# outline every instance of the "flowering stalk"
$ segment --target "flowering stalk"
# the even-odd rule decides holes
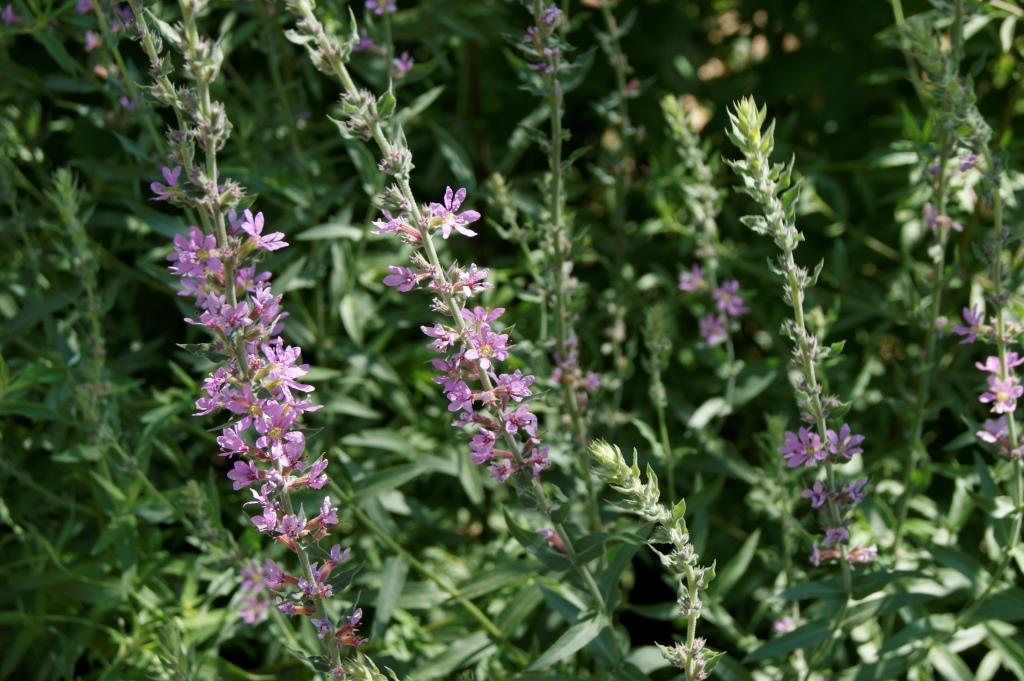
[[[674,468],[675,458],[669,438],[666,414],[668,403],[666,390],[662,378],[662,373],[667,366],[672,347],[667,327],[668,310],[656,305],[648,310],[645,320],[644,337],[648,352],[646,368],[651,381],[649,391],[650,398],[655,410],[658,427],[658,436],[666,466],[667,485],[669,498],[674,501],[676,497]]]
[[[341,659],[348,648],[356,649],[365,641],[358,636],[359,610],[335,625],[325,605],[336,589],[345,587],[350,574],[337,574],[350,553],[336,544],[327,551],[319,545],[339,519],[329,495],[318,499],[319,512],[309,520],[294,495],[306,490],[318,491],[328,482],[325,458],[308,459],[301,415],[320,408],[307,398],[314,388],[299,381],[309,368],[300,362],[300,348],[285,345],[280,335],[287,312],[281,309],[282,296],[270,289],[270,272],[257,272],[256,256],[286,247],[282,232],[264,233],[264,214],[246,209],[242,218],[234,213],[245,192],[235,181],[219,177],[217,157],[231,130],[223,106],[211,98],[210,88],[218,73],[222,57],[219,46],[200,37],[196,20],[206,3],[181,0],[182,22],[173,28],[164,24],[162,32],[182,55],[192,88],[174,88],[169,79],[171,61],[160,56],[160,36],[151,30],[138,0],[132,0],[132,8],[144,48],[151,58],[156,100],[173,107],[181,127],[170,132],[170,166],[163,169],[164,183],[153,182],[154,199],[197,209],[205,229],[194,226],[174,239],[170,271],[181,279],[181,295],[193,298],[201,314],[187,321],[208,331],[214,340],[198,347],[198,352],[220,362],[203,383],[204,396],[197,400],[197,417],[226,410],[231,416],[217,440],[222,456],[236,459],[228,476],[235,490],[249,489],[258,512],[250,519],[256,529],[292,551],[301,571],[294,577],[270,559],[244,570],[242,616],[248,621],[261,620],[268,605],[256,596],[264,588],[276,596],[276,606],[283,614],[309,616],[327,657],[307,659],[317,670],[343,677],[351,665]]]
[[[563,146],[568,134],[563,125],[564,94],[561,80],[572,67],[564,55],[570,48],[559,32],[567,24],[563,12],[555,5],[546,6],[539,0],[533,0],[532,11],[535,25],[530,27],[518,46],[529,61],[528,68],[539,75],[541,86],[532,88],[547,98],[549,117],[549,137],[544,146],[548,153],[549,168],[547,192],[550,227],[547,231],[549,254],[548,273],[553,279],[556,370],[552,378],[559,384],[564,412],[568,415],[576,446],[582,445],[587,440],[587,428],[582,410],[581,397],[586,400],[587,379],[583,378],[578,359],[578,343],[572,331],[570,304],[572,261],[572,236],[566,210]],[[600,513],[592,480],[589,457],[584,455],[578,459],[585,484],[592,525],[595,529],[600,527]]]
[[[812,276],[795,262],[794,251],[805,236],[795,226],[795,211],[799,188],[791,183],[792,165],[772,164],[770,158],[774,145],[774,121],[762,132],[767,109],[759,109],[750,97],[735,104],[730,114],[729,138],[742,152],[744,159],[729,162],[744,182],[739,190],[749,195],[761,206],[763,214],[743,217],[742,221],[756,233],[771,236],[781,254],[772,269],[784,279],[784,298],[791,306],[794,318],[786,324],[786,333],[794,343],[793,363],[802,378],[795,387],[801,418],[815,429],[801,427],[797,433],[786,432],[781,450],[790,468],[824,469],[824,481],[818,479],[801,494],[811,502],[812,508],[825,510],[825,533],[821,546],[814,542],[810,561],[817,566],[823,559],[838,558],[841,566],[844,589],[849,598],[852,591],[850,563],[872,561],[877,553],[873,546],[847,552],[849,511],[863,500],[867,478],[861,478],[840,488],[834,467],[861,453],[862,436],[853,434],[845,423],[836,431],[828,427],[829,416],[839,417],[849,407],[831,395],[825,395],[817,377],[817,363],[841,349],[842,343],[825,348],[820,347],[818,338],[807,330],[803,306],[805,290],[816,281],[821,265]]]
[[[598,39],[615,76],[615,91],[604,101],[599,104],[599,109],[606,109],[605,116],[616,129],[618,136],[618,150],[616,162],[613,169],[614,179],[612,222],[617,234],[621,235],[626,216],[626,200],[632,183],[635,161],[632,156],[633,137],[636,133],[631,122],[627,102],[628,98],[636,96],[640,84],[635,80],[626,80],[632,70],[621,45],[621,38],[628,30],[628,26],[621,25],[612,11],[613,0],[600,0],[601,11],[605,26],[605,32],[598,32]],[[618,249],[620,255],[625,249]],[[628,18],[626,24],[632,24]]]
[[[592,573],[578,558],[573,542],[563,524],[553,516],[555,509],[540,480],[540,473],[550,465],[547,446],[542,445],[535,415],[530,411],[528,402],[534,377],[520,372],[498,373],[498,363],[508,358],[508,337],[493,324],[505,310],[467,305],[472,296],[490,287],[487,268],[442,265],[433,238],[438,234],[445,240],[457,233],[472,238],[476,233],[469,227],[481,217],[476,210],[461,210],[467,192],[447,187],[443,201],[422,205],[415,199],[409,182],[413,163],[400,122],[394,117],[395,99],[390,91],[376,100],[371,93],[357,87],[346,66],[351,49],[359,39],[355,29],[344,41],[328,34],[315,15],[313,0],[289,0],[288,9],[299,18],[291,39],[305,46],[318,69],[337,77],[343,87],[344,134],[372,139],[381,150],[380,170],[395,180],[384,192],[385,215],[374,223],[381,234],[393,234],[416,249],[411,261],[414,268],[392,266],[384,283],[403,293],[422,287],[436,296],[431,307],[447,320],[421,329],[433,341],[428,345],[443,355],[432,363],[442,373],[433,379],[443,387],[451,413],[458,413],[453,425],[474,429],[470,442],[471,457],[476,464],[489,463],[490,472],[500,483],[512,478],[521,492],[533,498],[553,526],[553,543],[563,550],[593,599],[592,607],[607,618],[609,612]]]
[[[684,500],[677,501],[671,510],[661,503],[657,476],[648,464],[646,474],[646,483],[642,480],[635,451],[632,466],[626,463],[619,448],[599,439],[591,443],[590,452],[598,464],[597,471],[604,481],[623,496],[623,507],[655,525],[655,532],[647,542],[652,551],[658,554],[663,566],[672,574],[677,584],[679,613],[687,619],[686,642],[669,647],[657,644],[666,660],[675,667],[684,670],[686,681],[701,681],[708,678],[721,654],[706,647],[705,639],[696,636],[696,629],[703,607],[703,593],[716,576],[715,565],[699,566],[699,557],[691,543],[684,517],[686,505]],[[672,545],[671,553],[665,554],[654,547],[658,544]]]
[[[740,283],[733,278],[719,285],[719,253],[723,250],[719,235],[718,219],[723,203],[722,193],[713,185],[714,169],[708,152],[702,145],[677,97],[667,96],[661,100],[662,111],[685,173],[682,185],[689,219],[693,221],[697,246],[696,253],[699,263],[680,273],[677,288],[684,293],[710,292],[716,309],[699,320],[700,335],[709,346],[724,345],[726,352],[726,363],[719,369],[726,381],[726,405],[731,412],[735,399],[735,386],[740,367],[736,360],[735,349],[732,335],[738,326],[738,319],[750,311],[739,293]]]
[[[130,106],[143,105],[143,101],[139,94],[134,80],[130,75],[117,43],[117,34],[129,29],[132,22],[132,10],[122,7],[111,7],[115,14],[115,22],[112,26],[99,0],[89,2],[77,2],[77,10],[82,13],[92,10],[96,16],[102,37],[102,41],[88,30],[86,34],[86,50],[90,51],[104,41],[109,47],[109,51],[120,73],[120,79],[127,94],[127,102]],[[163,142],[147,110],[141,117],[143,123],[157,150],[163,153]],[[126,103],[123,99],[122,106]]]
[[[927,85],[922,84],[919,91],[926,104],[938,111],[939,145],[938,159],[927,169],[932,181],[932,193],[935,203],[925,203],[923,210],[923,221],[935,235],[935,244],[929,251],[933,261],[934,279],[931,286],[931,304],[925,334],[925,350],[921,366],[921,377],[916,390],[909,454],[903,470],[903,493],[898,497],[892,554],[899,555],[908,512],[913,476],[919,459],[927,460],[928,453],[922,438],[930,392],[937,340],[941,332],[940,321],[945,284],[946,254],[950,231],[963,229],[947,215],[947,202],[949,197],[951,175],[950,160],[956,148],[959,127],[967,93],[960,83],[959,70],[963,16],[962,2],[958,0],[951,30],[953,50],[945,55],[937,48],[929,30],[919,23],[903,24],[903,39],[907,46],[909,62],[913,68],[914,56],[928,75]],[[966,168],[961,161],[960,170],[967,170],[970,164]]]
[[[995,447],[997,454],[1010,459],[1012,463],[1012,478],[1011,489],[1013,496],[1014,516],[1007,544],[1002,551],[1002,556],[989,584],[978,600],[988,594],[1001,579],[1013,556],[1019,543],[1024,515],[1024,468],[1021,460],[1024,449],[1020,444],[1018,426],[1015,419],[1018,398],[1024,397],[1024,388],[1014,370],[1024,363],[1024,358],[1007,348],[1008,342],[1019,334],[1019,328],[1010,329],[1005,317],[1005,309],[1009,300],[1009,294],[1005,289],[1004,259],[1014,257],[1004,249],[1008,234],[1003,225],[1003,208],[998,167],[992,155],[987,153],[986,158],[992,184],[994,225],[996,233],[996,245],[992,263],[992,281],[995,288],[992,299],[995,310],[994,324],[991,333],[997,349],[997,355],[988,357],[985,363],[977,363],[977,368],[987,374],[988,390],[979,396],[979,402],[991,405],[991,411],[998,417],[994,420],[986,420],[984,429],[977,433],[978,438]],[[971,329],[976,333],[985,333],[983,317],[977,316]]]

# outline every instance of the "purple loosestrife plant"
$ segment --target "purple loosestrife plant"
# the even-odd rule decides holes
[[[596,529],[601,524],[598,504],[590,473],[590,460],[582,449],[588,430],[584,408],[588,400],[588,393],[600,386],[599,376],[593,372],[585,373],[579,359],[579,344],[574,331],[574,295],[577,285],[572,275],[573,265],[572,216],[566,208],[565,176],[573,161],[565,158],[564,148],[570,134],[563,126],[565,92],[563,86],[566,78],[579,68],[569,57],[573,47],[563,38],[568,25],[566,16],[557,5],[534,0],[526,4],[531,8],[533,23],[515,45],[528,64],[522,75],[526,89],[548,103],[548,138],[541,144],[548,157],[548,172],[540,187],[547,204],[538,229],[546,259],[544,282],[538,282],[546,294],[550,315],[554,321],[554,344],[552,352],[555,368],[551,377],[562,398],[561,412],[567,417],[573,435],[572,446],[583,453],[576,458],[586,490],[592,526]]]
[[[962,334],[967,342],[979,337],[995,346],[995,353],[975,365],[985,378],[986,388],[977,399],[989,408],[990,413],[983,426],[975,435],[993,450],[1000,459],[1009,460],[1009,474],[1013,513],[1005,545],[999,547],[1000,559],[988,585],[975,600],[979,601],[986,597],[999,583],[1018,550],[1024,515],[1024,446],[1021,442],[1016,415],[1019,400],[1024,394],[1017,368],[1024,364],[1024,357],[1009,347],[1015,342],[1019,343],[1021,324],[1013,315],[1013,268],[1020,256],[1008,247],[1010,233],[1003,223],[1002,169],[991,149],[984,149],[985,187],[991,196],[995,237],[984,249],[990,261],[991,282],[988,303],[992,311],[990,324],[984,314],[965,307],[964,320],[966,327]],[[1005,467],[999,466],[995,470],[1005,472]]]
[[[773,164],[770,159],[774,146],[774,122],[762,131],[767,112],[748,97],[736,103],[730,113],[729,138],[743,154],[743,159],[728,162],[743,181],[739,190],[751,196],[761,207],[763,214],[746,216],[741,220],[756,233],[771,237],[781,252],[772,269],[784,279],[784,298],[792,308],[794,318],[785,325],[786,332],[794,344],[792,362],[800,378],[794,387],[801,419],[810,425],[786,434],[780,448],[789,468],[808,471],[813,479],[807,489],[813,504],[819,496],[825,501],[820,506],[824,535],[812,545],[811,562],[817,564],[836,557],[841,565],[844,589],[849,597],[852,590],[850,563],[873,559],[875,551],[868,548],[847,549],[850,538],[848,526],[853,508],[862,501],[865,481],[843,482],[834,470],[862,452],[863,436],[854,434],[846,423],[830,428],[829,419],[838,420],[848,407],[834,396],[825,394],[818,378],[820,361],[841,351],[841,342],[825,349],[807,328],[804,313],[804,293],[817,279],[821,266],[811,275],[794,260],[794,252],[804,237],[794,223],[799,188],[791,183],[792,165]],[[815,490],[814,481],[821,481],[823,488],[820,495]]]
[[[677,613],[687,619],[686,641],[672,646],[658,645],[665,659],[675,667],[684,670],[686,681],[702,681],[709,678],[721,654],[707,647],[705,639],[696,636],[696,627],[702,613],[704,592],[716,576],[715,565],[699,566],[700,558],[691,542],[685,519],[686,502],[681,499],[670,509],[661,503],[657,476],[648,464],[645,482],[641,475],[635,451],[632,465],[628,465],[618,447],[597,439],[591,444],[590,453],[597,463],[596,471],[609,486],[621,495],[623,508],[655,525],[655,532],[647,542],[676,582],[677,592]],[[663,544],[671,546],[670,553],[663,553],[654,546]]]
[[[528,399],[532,394],[533,376],[517,371],[502,371],[499,364],[506,359],[510,346],[509,338],[496,323],[505,310],[469,304],[469,299],[491,286],[486,268],[441,263],[435,240],[476,235],[472,226],[481,218],[478,212],[463,206],[466,190],[448,187],[440,201],[421,203],[415,199],[410,183],[413,161],[396,109],[395,95],[390,91],[378,98],[356,85],[346,64],[358,36],[355,25],[344,41],[328,34],[315,14],[312,0],[290,0],[287,7],[298,19],[290,38],[306,47],[314,64],[322,71],[336,76],[342,85],[343,135],[374,141],[380,152],[379,170],[393,180],[380,198],[384,213],[374,224],[379,234],[392,234],[415,248],[409,266],[392,266],[386,279],[396,290],[419,288],[435,295],[431,307],[443,319],[421,329],[439,355],[433,363],[455,425],[468,430],[470,457],[479,464],[486,464],[499,483],[512,479],[523,496],[532,499],[551,522],[552,544],[558,546],[579,576],[604,627],[610,625],[609,608],[588,566],[580,560],[574,545],[542,483],[540,473],[549,466],[547,452]],[[616,667],[621,664],[618,648],[611,650]]]
[[[925,349],[920,361],[920,377],[914,399],[910,429],[911,446],[903,471],[902,489],[897,501],[896,522],[893,532],[893,555],[899,555],[911,499],[914,494],[914,476],[919,460],[929,460],[929,454],[923,440],[931,393],[931,384],[938,342],[944,330],[941,315],[947,281],[947,254],[951,233],[963,231],[960,222],[953,218],[955,191],[963,188],[965,173],[970,174],[988,143],[992,133],[973,105],[974,97],[969,84],[959,73],[963,49],[964,4],[958,0],[954,4],[947,49],[942,46],[946,38],[936,31],[933,21],[918,16],[902,24],[897,13],[902,43],[912,75],[922,102],[930,112],[931,125],[924,126],[918,140],[921,182],[927,189],[927,200],[921,207],[921,223],[933,237],[928,250],[931,279],[928,283],[930,296],[927,318],[920,321],[925,333]],[[975,320],[972,315],[965,315],[966,327],[953,327],[953,334],[971,338]]]
[[[259,256],[288,246],[282,233],[266,230],[264,214],[246,209],[240,216],[234,211],[245,194],[240,185],[218,173],[217,151],[225,145],[231,128],[222,105],[211,99],[211,85],[217,77],[222,57],[218,45],[201,37],[196,24],[204,3],[181,2],[182,22],[174,27],[164,25],[161,32],[181,54],[191,85],[175,89],[169,82],[170,58],[160,54],[161,36],[151,29],[138,1],[132,3],[135,21],[154,74],[157,100],[172,107],[181,126],[169,132],[170,160],[162,172],[164,182],[152,183],[153,199],[196,210],[203,224],[175,237],[169,270],[182,281],[179,294],[193,299],[199,313],[185,321],[203,328],[213,338],[198,349],[218,364],[203,382],[203,395],[196,402],[196,416],[222,412],[229,418],[217,440],[222,455],[233,463],[227,475],[236,490],[247,490],[251,523],[256,530],[290,550],[298,565],[294,574],[268,558],[261,566],[243,565],[243,607],[239,615],[250,623],[262,618],[267,605],[259,595],[264,589],[274,596],[274,607],[286,615],[309,617],[326,655],[305,659],[319,671],[338,677],[347,676],[350,665],[362,669],[364,664],[343,659],[364,642],[354,631],[359,612],[337,621],[327,604],[336,591],[346,586],[353,573],[337,570],[348,559],[349,551],[324,541],[338,522],[338,507],[319,491],[328,483],[326,459],[309,454],[301,417],[320,408],[309,399],[314,387],[301,382],[309,367],[300,361],[301,349],[287,344],[281,336],[286,313],[270,285],[271,273],[259,270]],[[310,502],[309,509],[295,497],[300,494]]]
[[[750,311],[740,292],[740,283],[735,278],[720,282],[720,259],[724,249],[720,239],[718,221],[723,202],[723,193],[713,184],[717,164],[692,128],[687,114],[678,97],[666,96],[661,101],[661,109],[683,170],[680,184],[688,225],[678,225],[682,231],[694,233],[697,263],[692,263],[679,274],[677,288],[696,303],[695,308],[702,310],[698,325],[700,336],[708,346],[723,346],[725,353],[716,370],[726,383],[725,405],[718,413],[723,416],[733,410],[736,380],[743,364],[736,359],[733,335],[738,328],[740,319]]]

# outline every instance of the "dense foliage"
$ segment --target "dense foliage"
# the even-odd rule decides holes
[[[1012,0],[706,0],[180,0],[0,0],[0,492],[0,679],[823,679],[1024,679],[1021,441],[1016,420],[1024,284],[1019,222],[1024,7]]]

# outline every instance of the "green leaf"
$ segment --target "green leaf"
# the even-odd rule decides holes
[[[844,627],[855,626],[906,607],[915,607],[935,598],[937,594],[923,593],[893,593],[865,602],[859,603],[849,608],[844,619]]]
[[[401,556],[393,556],[387,560],[381,578],[381,583],[378,595],[375,615],[372,628],[373,637],[376,638],[382,635],[403,590],[409,567],[407,561]]]
[[[727,597],[731,589],[744,575],[755,553],[761,535],[759,528],[751,534],[733,557],[720,571],[714,585],[715,593],[721,596]]]
[[[973,607],[968,622],[981,622],[991,620],[1007,622],[1016,622],[1024,620],[1024,590],[1018,587],[1010,587],[1000,592],[990,594]]]
[[[431,464],[420,461],[396,466],[366,475],[354,481],[353,486],[357,496],[370,497],[376,496],[382,492],[395,489],[413,480],[432,468]]]
[[[802,583],[791,586],[780,593],[780,597],[787,600],[827,599],[837,599],[843,596],[843,587],[838,577],[833,579]]]
[[[953,547],[930,544],[926,544],[925,548],[931,553],[936,562],[959,572],[968,578],[973,583],[977,583],[980,573],[984,573],[982,566],[976,558]]]
[[[743,661],[746,664],[779,657],[800,649],[808,649],[828,639],[833,631],[832,623],[828,620],[817,620],[808,623],[792,631],[766,643],[746,656]]]
[[[917,578],[925,576],[922,572],[907,570],[882,570],[862,575],[856,576],[853,581],[853,597],[858,600],[863,599],[872,594],[882,590],[891,583],[904,579],[913,577]]]
[[[721,397],[716,396],[708,399],[693,412],[687,424],[689,428],[697,430],[701,429],[709,423],[714,418],[720,415],[725,415],[729,413],[729,404]]]
[[[452,672],[461,667],[469,665],[475,658],[487,649],[493,648],[485,632],[478,632],[471,635],[460,638],[450,645],[441,653],[416,669],[408,678],[419,679],[452,678]]]
[[[576,622],[565,631],[560,638],[528,667],[527,671],[535,671],[555,664],[570,657],[595,639],[605,626],[604,618],[592,615],[584,619]]]
[[[973,674],[970,668],[966,665],[962,659],[944,646],[934,645],[929,652],[928,661],[939,674],[950,681],[959,681],[972,678]]]
[[[364,230],[345,221],[332,221],[308,229],[298,234],[295,238],[300,241],[331,239],[339,239],[360,240],[363,236]]]
[[[371,419],[377,419],[381,418],[382,414],[361,402],[345,395],[335,393],[331,397],[329,401],[324,404],[323,409],[323,413],[332,414],[342,414],[358,418]]]
[[[364,323],[365,317],[362,312],[360,303],[356,293],[348,293],[342,299],[339,304],[339,311],[343,325],[347,333],[357,345],[363,345],[363,340]]]

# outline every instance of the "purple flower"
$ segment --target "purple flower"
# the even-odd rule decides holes
[[[707,344],[711,346],[717,345],[725,341],[727,337],[726,324],[727,322],[725,318],[719,315],[709,315],[699,320],[699,326],[700,334]]]
[[[401,78],[408,74],[413,68],[415,64],[414,60],[408,52],[402,52],[400,56],[392,60],[392,73],[395,78]]]
[[[562,13],[560,9],[555,5],[551,5],[542,11],[541,18],[541,22],[545,24],[548,27],[553,27],[560,20]]]
[[[306,525],[305,521],[294,514],[287,514],[281,518],[280,528],[282,533],[294,539],[300,536],[304,530]]]
[[[480,214],[474,210],[468,210],[461,213],[457,213],[466,197],[466,188],[461,188],[454,192],[451,187],[447,185],[444,197],[444,203],[431,203],[429,207],[434,220],[439,224],[443,239],[448,239],[453,230],[470,237],[476,236],[476,232],[469,229],[467,225],[479,220]]]
[[[279,589],[285,582],[286,576],[276,562],[268,558],[265,561],[263,567],[263,576],[266,587],[270,589]]]
[[[233,481],[233,489],[237,491],[258,481],[261,476],[260,470],[255,465],[252,461],[235,461],[232,470],[227,473],[227,478]]]
[[[484,463],[491,458],[492,453],[497,437],[496,433],[486,429],[480,428],[470,441],[471,458],[475,464],[480,464]]]
[[[488,469],[494,479],[500,483],[505,483],[516,470],[514,463],[509,458],[502,458],[491,464]]]
[[[968,152],[960,158],[958,169],[961,172],[965,172],[977,166],[978,158],[975,154]]]
[[[504,373],[499,375],[496,382],[498,389],[504,390],[505,394],[513,401],[518,402],[532,395],[530,387],[535,380],[535,377],[531,375],[524,375],[520,370],[516,370],[513,374]]]
[[[269,534],[276,531],[278,523],[278,518],[277,509],[272,506],[264,506],[261,514],[252,517],[251,521],[258,531]]]
[[[317,637],[322,640],[332,633],[333,628],[329,619],[311,618],[311,623],[317,631]]]
[[[829,454],[837,459],[849,460],[854,456],[863,452],[859,445],[865,440],[864,436],[860,435],[851,434],[851,429],[847,424],[843,424],[838,434],[834,431],[830,429],[826,431],[826,442]]]
[[[388,266],[389,274],[383,279],[383,283],[387,286],[397,288],[398,291],[403,293],[411,291],[417,285],[418,281],[415,273],[409,268],[394,266]]]
[[[261,345],[261,349],[266,359],[264,367],[266,374],[265,385],[277,396],[290,402],[292,398],[291,390],[307,393],[313,391],[313,387],[306,384],[299,383],[296,379],[305,375],[310,367],[306,364],[297,364],[301,354],[301,348],[290,346],[284,346],[283,341],[278,337],[273,342]],[[320,407],[307,408],[306,411],[312,411]]]
[[[84,35],[84,48],[87,53],[92,51],[102,45],[102,40],[99,35],[90,30],[87,30]]]
[[[76,11],[83,14],[92,11],[92,0],[77,0],[76,5]]]
[[[1024,387],[1020,386],[1018,378],[1012,375],[1002,379],[997,375],[990,375],[988,379],[989,390],[979,395],[979,401],[984,404],[994,403],[991,409],[993,413],[1000,414],[1014,413],[1016,407],[1017,399],[1024,395]]]
[[[373,49],[377,47],[375,42],[370,38],[365,28],[361,28],[359,32],[359,41],[353,46],[352,51],[357,53]]]
[[[925,225],[930,229],[935,230],[938,222],[939,216],[938,212],[931,202],[926,202],[922,207],[922,215]]]
[[[222,435],[217,438],[217,442],[221,449],[221,456],[240,456],[247,455],[250,451],[250,447],[241,434],[247,427],[237,423],[225,427],[222,431]]]
[[[287,242],[283,241],[284,235],[282,232],[275,232],[262,236],[264,224],[264,216],[262,212],[259,212],[254,216],[250,209],[244,210],[244,218],[240,226],[243,231],[250,235],[254,247],[266,251],[274,251],[289,246]]]
[[[332,505],[331,502],[330,497],[325,497],[322,502],[319,519],[322,526],[329,526],[338,524],[339,521],[337,516],[338,508]]]
[[[809,557],[809,562],[816,567],[820,565],[822,561],[823,557],[822,553],[817,542],[816,541],[812,543],[812,548],[811,553]]]
[[[960,344],[971,344],[975,342],[978,334],[982,331],[982,326],[984,322],[984,316],[980,310],[964,307],[962,313],[966,326],[962,325],[956,325],[952,330],[953,333],[964,337]]]
[[[269,606],[269,602],[265,599],[249,594],[242,596],[242,605],[237,612],[238,616],[247,624],[255,624],[262,621],[266,618]]]
[[[219,273],[223,271],[223,265],[218,254],[216,237],[211,234],[205,234],[197,227],[191,226],[187,237],[181,234],[174,236],[174,244],[175,250],[168,256],[168,260],[172,262],[170,269],[173,274],[183,277],[204,278],[207,272]]]
[[[469,346],[464,353],[464,357],[469,360],[478,363],[483,370],[490,369],[493,361],[502,361],[508,357],[507,344],[508,334],[495,334],[488,328],[484,327],[477,333],[469,336]]]
[[[861,503],[865,497],[864,489],[868,481],[868,477],[862,477],[850,483],[843,492],[846,502],[850,505],[855,505]]]
[[[794,630],[796,627],[795,621],[789,617],[784,617],[774,621],[772,627],[773,633],[780,634],[787,633]]]
[[[154,182],[150,184],[150,189],[156,196],[151,200],[158,201],[165,201],[172,197],[168,190],[176,186],[182,167],[176,165],[173,170],[164,166],[161,170],[164,179],[167,184],[166,186],[158,182]],[[87,32],[86,40],[87,46],[86,48],[89,52],[89,32]]]
[[[1008,440],[1008,429],[1005,415],[1001,416],[997,419],[986,419],[982,430],[977,431],[976,435],[982,440],[991,444],[1000,444]]]
[[[311,466],[307,479],[307,486],[312,489],[321,489],[328,481],[328,477],[324,474],[328,465],[328,461],[322,457],[316,460]]]
[[[11,3],[8,3],[0,14],[0,20],[9,26],[21,21],[19,16],[15,14]]]
[[[394,13],[397,9],[395,0],[365,0],[365,7],[376,15],[380,16],[386,13]]]
[[[703,276],[704,272],[703,268],[697,264],[693,264],[690,271],[684,271],[679,274],[678,281],[678,290],[686,292],[693,292],[698,290],[704,286]]]
[[[839,543],[845,543],[849,538],[849,533],[847,529],[843,527],[831,527],[826,529],[826,532],[823,544],[826,548]]]
[[[523,429],[530,437],[536,434],[537,417],[531,413],[527,404],[521,402],[514,411],[509,412],[504,415],[506,433],[514,434]]]
[[[458,334],[437,322],[433,327],[421,326],[421,331],[426,335],[436,340],[427,345],[440,353],[453,345],[458,341]]]
[[[784,444],[778,449],[784,455],[788,468],[794,468],[801,466],[812,466],[824,459],[826,455],[820,437],[805,427],[801,427],[797,433],[786,431],[784,435]]]
[[[738,294],[740,283],[736,280],[730,280],[725,282],[717,289],[712,292],[718,310],[723,312],[733,318],[741,316],[749,311],[743,300]]]
[[[815,481],[814,485],[810,488],[806,489],[802,492],[802,497],[810,500],[812,508],[819,508],[825,503],[828,497],[828,494],[820,481]]]
[[[999,375],[1004,371],[999,356],[989,356],[984,363],[976,362],[975,365],[978,370]],[[1024,363],[1024,358],[1020,357],[1016,352],[1011,351],[1007,351],[1005,356],[1006,358],[1006,371],[1008,372]]]
[[[346,561],[349,557],[351,552],[351,548],[346,548],[342,550],[340,545],[336,544],[332,546],[330,553],[330,561],[336,565]]]

